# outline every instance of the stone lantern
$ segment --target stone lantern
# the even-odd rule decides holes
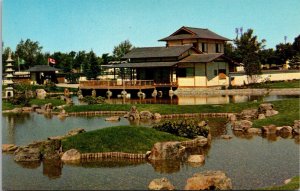
[[[11,52],[9,52],[8,59],[6,61],[7,65],[6,63],[6,69],[5,71],[6,75],[5,79],[6,77],[6,82],[7,88],[5,88],[5,97],[8,98],[12,97],[14,96],[13,85],[14,83],[12,79],[13,79],[13,74],[14,72],[12,62],[13,64],[14,60],[12,60],[11,56]]]

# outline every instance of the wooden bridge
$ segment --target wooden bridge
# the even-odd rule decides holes
[[[81,81],[79,84],[79,88],[82,89],[153,89],[156,87],[154,81],[152,80],[129,80],[131,81],[125,80],[90,80],[86,81]]]

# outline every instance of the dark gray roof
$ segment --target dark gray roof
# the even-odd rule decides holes
[[[224,54],[222,53],[210,53],[208,54],[192,54],[189,56],[181,60],[180,59],[180,63],[195,63],[193,62],[198,63],[200,62],[205,63],[210,62],[222,56]]]
[[[165,67],[170,67],[175,65],[179,62],[145,62],[141,63],[126,63],[120,64],[108,65],[104,65],[101,67],[114,68],[142,68]]]
[[[128,53],[123,58],[127,59],[130,58],[151,58],[170,57],[177,57],[191,48],[192,48],[192,45],[181,45],[183,46],[179,46],[161,47],[147,47],[135,48]]]
[[[54,72],[56,71],[60,71],[61,69],[56,68],[46,65],[36,65],[32,67],[27,70],[29,72],[45,72],[54,71]]]
[[[227,38],[219,35],[213,32],[208,29],[199,28],[187,27],[183,26],[185,27],[182,27],[174,33],[169,36],[159,40],[160,41],[174,40],[189,39],[208,39],[221,40],[227,41],[231,40]],[[175,34],[180,31],[183,30],[184,30],[190,33],[191,34]]]

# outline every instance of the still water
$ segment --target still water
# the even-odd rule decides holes
[[[299,98],[300,96],[298,95],[269,95],[265,96],[243,95],[219,95],[213,96],[209,95],[211,96],[178,96],[180,97],[175,96],[171,98],[167,97],[159,98],[153,99],[155,98],[137,99],[124,99],[120,98],[106,99],[107,104],[108,103],[115,104],[163,104],[186,105],[193,105],[214,104],[221,104],[236,103],[247,102],[256,100],[263,101],[271,101],[287,99],[294,98]],[[72,96],[72,99],[75,105],[83,105],[87,103],[80,102],[77,97],[78,96]]]
[[[263,138],[259,136],[246,136],[242,134],[233,134],[229,128],[225,126],[225,119],[209,119],[208,123],[212,128],[213,141],[210,147],[195,150],[190,152],[197,153],[204,153],[206,157],[205,165],[198,167],[193,167],[183,161],[179,161],[171,163],[161,163],[151,164],[145,161],[119,161],[107,160],[95,162],[88,162],[77,165],[67,165],[63,164],[59,161],[55,162],[31,163],[15,163],[11,154],[2,154],[2,160],[3,180],[2,184],[4,189],[51,190],[115,190],[130,189],[146,190],[148,185],[152,179],[164,177],[168,178],[174,185],[178,189],[183,189],[187,179],[195,173],[208,170],[223,170],[232,180],[234,189],[253,189],[268,186],[281,184],[284,180],[299,174],[299,142],[289,137],[285,138],[277,137],[273,137]],[[79,127],[86,129],[88,131],[109,126],[124,125],[128,125],[129,121],[122,119],[118,122],[113,123],[104,121],[104,117],[69,117],[62,121],[55,116],[51,118],[46,118],[42,115],[33,113],[24,115],[2,115],[2,137],[3,143],[13,143],[19,145],[27,144],[35,140],[39,140],[44,139],[50,136],[62,135],[66,133],[71,129]],[[220,134],[231,134],[234,138],[230,140],[220,139]],[[149,122],[141,125],[145,125],[149,126]]]

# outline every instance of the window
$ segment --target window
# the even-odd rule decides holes
[[[216,49],[216,53],[221,53],[222,51],[222,44],[216,43],[216,47],[215,45]]]
[[[194,68],[190,67],[192,68],[179,68],[177,71],[177,76],[180,77],[193,77],[194,75]]]
[[[206,43],[202,43],[202,52],[208,52],[208,44]]]

